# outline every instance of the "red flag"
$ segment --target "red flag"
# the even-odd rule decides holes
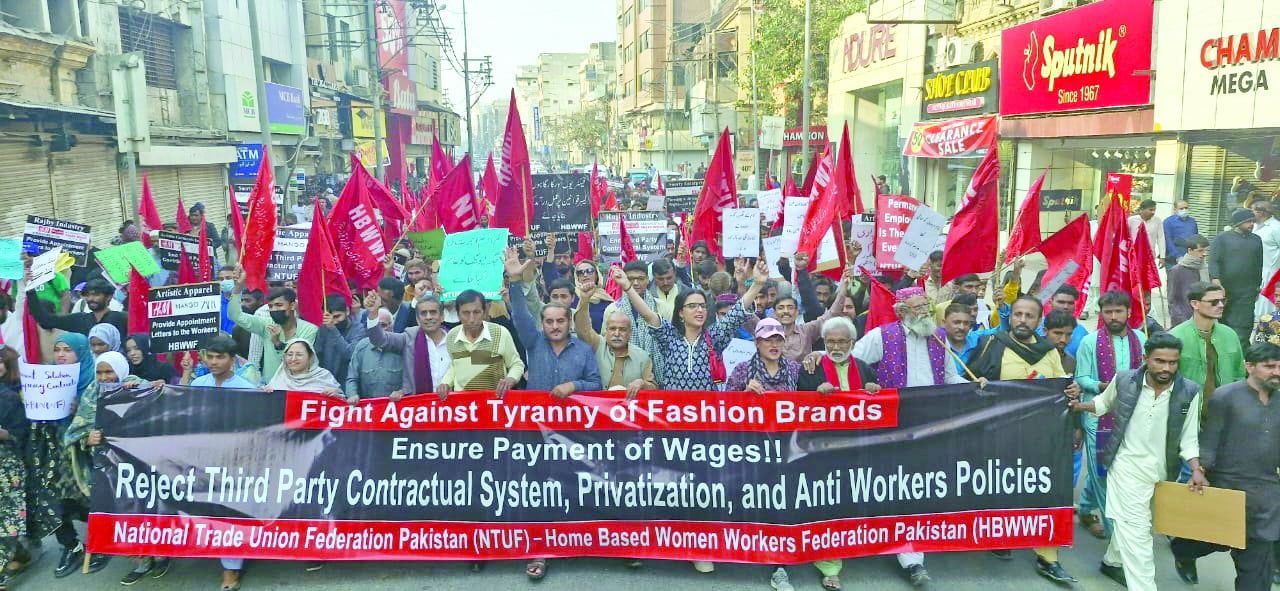
[[[978,166],[947,234],[940,279],[943,284],[947,284],[955,278],[968,273],[984,273],[995,269],[999,238],[998,233],[999,207],[998,182],[1000,171],[997,149],[991,148]]]
[[[738,196],[735,171],[733,165],[733,155],[730,145],[727,127],[721,135],[710,164],[705,174],[704,183],[693,214],[694,224],[691,237],[693,241],[706,240],[711,255],[722,260],[719,236],[722,229],[722,213],[724,209],[736,207]]]
[[[266,269],[274,244],[277,215],[274,200],[273,172],[270,164],[268,151],[264,150],[257,179],[249,197],[249,214],[246,220],[240,260],[245,273],[245,285],[247,290],[259,290],[266,294],[268,288],[266,281]]]
[[[491,228],[508,228],[512,234],[522,238],[526,236],[533,209],[533,194],[529,155],[514,90],[512,90],[506,129],[504,135],[501,160],[501,172],[497,178],[498,184],[497,197],[494,201],[494,215],[489,224]]]
[[[637,255],[628,231],[624,217],[619,215],[619,234],[621,257],[621,261],[625,263],[638,260]]]
[[[1104,293],[1115,290],[1130,292],[1130,277],[1128,269],[1129,251],[1133,244],[1127,222],[1127,211],[1124,206],[1120,195],[1112,190],[1111,183],[1108,183],[1107,202],[1093,241],[1097,246],[1097,256],[1099,263],[1099,292]]]
[[[615,193],[614,191],[609,191],[607,198],[600,208],[606,211],[618,211],[619,208]]]
[[[791,196],[802,196],[803,194],[800,189],[795,186],[793,177],[789,172],[783,185],[783,198]]]
[[[834,181],[842,187],[840,194],[836,195],[836,203],[839,219],[846,219],[855,214],[862,214],[864,210],[861,194],[857,184],[851,148],[848,125],[846,121],[843,129],[838,154],[833,173]]]
[[[343,268],[327,230],[322,209],[318,201],[314,205],[314,220],[320,220],[313,224],[297,280],[298,313],[306,321],[319,325],[323,323],[324,303],[325,297],[329,294],[343,295],[349,306],[351,302],[351,295]]]
[[[806,174],[800,189],[800,196],[811,196],[814,182],[818,170],[819,164],[825,154],[825,150],[824,153],[815,153]]]
[[[431,192],[425,185],[418,196],[418,211],[415,226],[415,231],[427,231],[441,227],[440,218],[435,200],[439,197]]]
[[[135,269],[131,268],[128,286],[127,317],[127,334],[149,333],[149,313],[148,309],[149,283]]]
[[[1081,295],[1077,300],[1075,313],[1077,317],[1085,307],[1094,263],[1093,243],[1091,239],[1088,214],[1082,214],[1042,242],[1037,250],[1045,256],[1048,266],[1044,277],[1046,282],[1052,279],[1067,266],[1068,262],[1073,262],[1078,266],[1077,270],[1068,277],[1064,284],[1075,286]]]
[[[1129,251],[1130,259],[1127,264],[1130,275],[1130,295],[1133,303],[1129,320],[1130,328],[1139,328],[1143,326],[1148,312],[1145,295],[1154,288],[1162,285],[1146,231],[1145,224],[1138,224],[1136,233],[1132,238],[1132,247]]]
[[[195,270],[192,266],[186,248],[186,243],[181,243],[181,248],[177,272],[177,283],[181,285],[197,283],[199,280]]]
[[[375,289],[383,274],[383,261],[387,254],[388,243],[376,219],[369,189],[371,176],[362,166],[353,166],[352,174],[325,223],[334,247],[344,256],[340,257],[345,275],[355,281],[357,287],[363,289]]]
[[[866,269],[862,267],[862,273],[871,281],[871,293],[865,328],[866,332],[885,324],[895,323],[899,320],[894,309],[896,302],[895,294],[880,282]]]
[[[41,329],[29,310],[24,310],[22,315],[23,329],[23,343],[25,356],[27,363],[34,364],[40,364],[42,361],[42,351],[41,342],[39,336]],[[41,304],[28,301],[28,306]]]
[[[1040,219],[1041,190],[1047,174],[1047,169],[1032,185],[1029,189],[1020,210],[1011,233],[1004,260],[1006,264],[1018,257],[1034,251],[1041,244],[1041,235],[1039,223]]]
[[[147,175],[143,173],[142,180],[141,195],[138,212],[142,223],[141,234],[144,245],[148,248],[152,247],[149,232],[163,229],[163,225],[150,188]]]
[[[598,217],[601,206],[601,197],[598,170],[598,160],[593,162],[592,172],[591,170],[589,193],[591,217],[594,219]]]
[[[808,189],[805,194],[811,199],[817,199],[826,189],[827,185],[831,182],[834,168],[833,156],[829,145],[819,159],[815,161],[814,168],[810,171],[813,175],[812,179],[808,181]]]
[[[1280,269],[1278,269],[1272,276],[1261,292],[1261,295],[1274,304],[1276,300],[1277,285],[1280,284]]]
[[[662,174],[659,172],[656,176],[656,183],[655,194],[661,196],[666,196],[665,188],[662,177]]]
[[[622,266],[618,263],[611,264],[608,272],[606,275],[606,282],[604,287],[607,294],[616,301],[621,299],[623,292],[621,286],[614,280],[612,270]]]
[[[764,185],[764,190],[769,191],[777,188],[776,184],[767,169],[764,173],[765,180]]]
[[[198,259],[197,281],[202,282],[212,281],[213,274],[212,267],[212,260],[208,248],[207,224],[202,222],[198,236],[199,241],[197,261]]]
[[[583,260],[594,260],[594,252],[593,237],[591,232],[578,232],[578,250],[574,258],[574,265]]]
[[[190,234],[193,230],[188,217],[187,211],[180,196],[177,201],[177,215],[176,220],[177,232],[185,234]]]
[[[490,153],[485,170],[481,178],[481,185],[480,189],[483,193],[484,201],[484,214],[492,215],[498,194],[498,180],[497,173],[494,166],[492,153]]]
[[[817,265],[819,247],[824,237],[833,227],[840,229],[843,206],[848,206],[851,189],[844,184],[849,180],[846,175],[840,174],[827,184],[820,196],[810,200],[801,229],[797,252],[808,253],[811,269]],[[840,268],[842,273],[844,263],[843,248],[836,248],[840,255]]]
[[[452,160],[444,151],[438,141],[438,138],[433,137],[431,158],[429,168],[428,187],[433,188],[438,187],[445,177],[455,166]]]
[[[373,206],[380,212],[385,228],[382,232],[385,249],[391,249],[393,241],[407,230],[406,226],[410,215],[387,187],[367,172],[354,154],[351,154],[353,174],[352,179],[360,178]],[[358,175],[354,172],[357,168],[362,172]]]
[[[232,185],[229,189],[231,223],[236,251],[239,252],[242,247],[245,230],[245,220],[238,204],[235,198],[234,188]]]
[[[472,182],[470,156],[468,153],[444,179],[432,198],[436,206],[441,225],[447,233],[455,233],[478,228],[480,215],[476,205],[475,188]]]

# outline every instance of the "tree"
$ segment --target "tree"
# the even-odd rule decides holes
[[[548,125],[548,131],[558,145],[574,149],[587,156],[606,152],[609,129],[609,112],[603,103],[593,103],[576,112],[558,117]]]
[[[788,112],[788,125],[798,125],[796,108],[788,108],[776,98],[775,89],[781,88],[784,101],[792,101],[802,94],[804,43],[804,4],[802,0],[760,0],[765,10],[757,18],[757,29],[753,42],[754,58],[761,109],[766,112]],[[811,103],[810,124],[825,122],[828,84],[829,43],[838,35],[842,23],[849,15],[866,10],[866,0],[820,0],[811,3]],[[741,70],[748,83],[741,88],[750,88],[750,66]]]

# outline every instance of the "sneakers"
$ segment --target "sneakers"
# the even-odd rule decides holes
[[[126,586],[132,586],[145,577],[154,567],[154,560],[148,557],[143,559],[134,569],[130,571],[120,580],[120,584]]]
[[[770,585],[775,591],[794,591],[794,588],[789,580],[789,576],[785,569],[781,567],[778,567],[771,576]]]
[[[81,563],[84,553],[84,547],[82,543],[78,543],[73,547],[64,547],[57,566],[54,572],[55,578],[64,578],[75,572]]]
[[[704,574],[714,572],[715,568],[715,563],[710,561],[692,561],[693,567],[697,572]]]
[[[918,588],[924,586],[931,581],[931,579],[926,569],[923,565],[913,565],[907,568],[907,572],[911,585]]]
[[[154,579],[158,579],[164,576],[168,572],[171,565],[171,559],[166,557],[167,558],[155,558],[149,576]]]
[[[1099,572],[1110,579],[1123,587],[1127,587],[1127,581],[1122,567],[1109,565],[1105,563],[1100,563]]]
[[[1175,569],[1181,580],[1189,584],[1198,584],[1198,571],[1195,559],[1184,561],[1180,561],[1175,558]]]
[[[1037,556],[1036,563],[1036,572],[1042,576],[1057,583],[1076,583],[1077,579],[1070,575],[1057,561],[1049,562]]]

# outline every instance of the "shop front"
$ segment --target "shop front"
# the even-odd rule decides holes
[[[1192,0],[1162,0],[1159,17],[1157,47],[1169,49],[1157,54],[1155,122],[1162,130],[1179,132],[1186,166],[1178,194],[1187,200],[1203,234],[1215,234],[1222,229],[1231,209],[1243,205],[1250,196],[1272,198],[1280,193],[1280,89],[1280,14],[1273,0],[1229,0],[1209,4]]]
[[[920,200],[943,215],[950,216],[955,212],[981,159],[996,143],[999,126],[997,115],[999,107],[998,61],[992,60],[939,71],[924,79],[924,95],[919,122],[914,125],[902,154],[915,160],[917,175],[914,185]]]
[[[1133,174],[1133,203],[1152,197],[1160,204],[1161,216],[1170,214],[1178,168],[1176,138],[1159,132],[1154,123],[1151,95],[1154,0],[1104,0],[1004,30],[1000,62],[1000,136],[1011,143],[1014,181],[1011,196],[1002,215],[1007,229],[1028,188],[1041,173],[1046,173],[1044,188],[1055,197],[1056,210],[1042,213],[1041,229],[1047,236],[1083,212],[1095,213],[1103,196],[1108,172]]]

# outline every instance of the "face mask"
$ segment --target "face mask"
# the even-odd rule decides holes
[[[340,332],[344,333],[347,331],[350,325],[350,320],[348,319],[336,324],[335,326]]]
[[[220,287],[221,293],[225,295],[230,293],[234,290],[235,284],[234,280],[227,279],[229,280],[222,280],[220,283]]]
[[[1187,209],[1180,209],[1176,211],[1176,213],[1179,218],[1185,218],[1189,216],[1189,210]]]
[[[278,325],[283,325],[289,318],[289,314],[287,311],[279,310],[274,310],[270,312],[271,319]]]

